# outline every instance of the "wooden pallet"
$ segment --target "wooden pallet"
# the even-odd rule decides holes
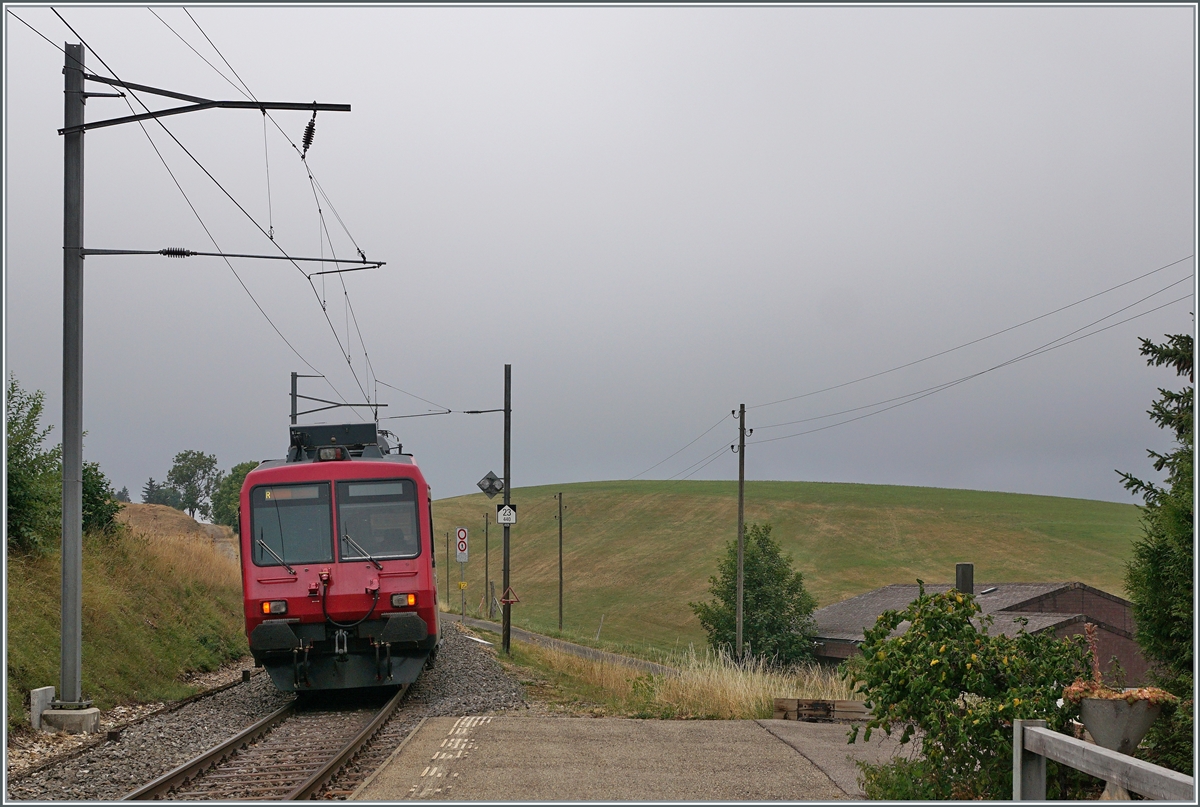
[[[829,700],[782,698],[775,698],[774,703],[774,719],[799,720],[812,722],[831,721],[846,721],[867,720],[870,715],[862,701],[842,700]]]

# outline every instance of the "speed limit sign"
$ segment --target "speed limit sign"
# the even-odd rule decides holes
[[[458,527],[456,530],[456,550],[457,548],[456,558],[458,562],[463,563],[467,562],[468,558],[468,529],[464,527]]]

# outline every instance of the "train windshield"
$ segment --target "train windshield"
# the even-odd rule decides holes
[[[339,553],[342,561],[355,559],[415,557],[419,552],[419,533],[417,513],[416,486],[412,480],[363,480],[359,481],[339,482],[337,486],[339,538]]]
[[[319,484],[258,486],[251,493],[252,517],[252,557],[255,564],[261,566],[275,566],[332,561],[330,489],[327,483]]]

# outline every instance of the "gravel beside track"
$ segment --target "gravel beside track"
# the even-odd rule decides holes
[[[250,681],[124,728],[118,741],[105,741],[85,749],[77,755],[8,781],[6,800],[116,800],[223,741],[279,708],[293,696],[277,691],[266,675],[254,675]],[[444,623],[444,639],[434,670],[426,671],[412,687],[407,700],[380,733],[327,787],[325,797],[345,797],[382,763],[423,717],[477,714],[527,708],[520,684],[500,667],[491,648],[468,639],[456,626]]]

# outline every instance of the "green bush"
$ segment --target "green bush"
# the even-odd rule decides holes
[[[47,551],[57,542],[61,529],[61,447],[43,449],[43,442],[53,427],[42,428],[40,422],[44,407],[44,392],[29,393],[21,389],[14,375],[10,374],[6,391],[7,546],[9,551],[19,553],[39,553]]]
[[[896,760],[886,766],[864,766],[864,779],[880,798],[967,799],[1012,799],[1012,719],[1044,719],[1052,730],[1061,731],[1079,708],[1066,701],[1058,705],[1064,686],[1088,673],[1088,652],[1080,636],[1057,640],[1051,633],[989,636],[990,616],[979,616],[980,610],[973,597],[954,590],[929,596],[919,580],[919,597],[903,611],[886,611],[864,635],[861,653],[846,667],[871,712],[864,737],[869,740],[872,730],[902,728],[902,745],[919,738],[920,753],[911,760]],[[1052,763],[1048,778],[1048,796],[1077,791],[1085,780],[1082,774],[1060,773]],[[910,625],[902,635],[892,635],[904,621]],[[850,742],[857,740],[858,726],[850,732]]]
[[[96,462],[85,462],[83,466],[82,489],[82,507],[83,529],[87,531],[109,532],[116,526],[115,517],[123,505],[117,498],[108,479]]]

